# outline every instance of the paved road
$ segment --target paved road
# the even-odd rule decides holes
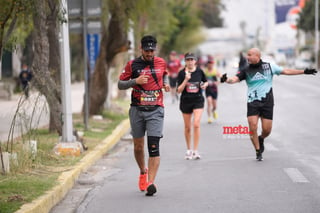
[[[320,118],[319,106],[320,102],[320,76],[281,76],[274,79],[275,106],[273,134],[266,140],[266,149],[263,162],[257,162],[251,143],[246,136],[233,136],[223,135],[223,126],[247,126],[246,119],[246,86],[244,82],[236,85],[220,85],[218,109],[219,117],[215,123],[207,124],[207,117],[205,113],[201,122],[201,140],[199,149],[202,156],[202,160],[184,160],[185,147],[182,117],[178,109],[178,104],[171,104],[170,98],[166,98],[166,111],[164,137],[161,143],[161,163],[156,182],[159,192],[153,197],[147,197],[137,188],[138,170],[133,157],[132,142],[124,140],[119,142],[117,146],[94,165],[86,172],[81,175],[75,186],[61,203],[54,208],[50,213],[95,213],[108,212],[117,213],[130,212],[135,213],[176,212],[191,213],[195,212],[254,213],[275,213],[282,212],[299,213],[303,212],[318,213],[320,208],[320,148],[319,144],[320,128],[319,122]]]

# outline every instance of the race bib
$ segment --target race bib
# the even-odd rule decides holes
[[[214,81],[210,79],[208,79],[208,86],[213,86],[214,85]]]
[[[186,86],[186,91],[189,93],[198,93],[199,91],[199,82],[188,82]]]
[[[157,91],[153,92],[155,91],[150,92],[144,91],[142,91],[140,98],[140,104],[143,105],[157,105],[157,100],[159,96],[159,92]]]

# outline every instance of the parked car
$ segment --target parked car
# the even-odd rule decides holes
[[[294,65],[296,69],[300,69],[309,68],[313,66],[313,62],[309,59],[307,59],[299,58],[295,60],[295,64]]]

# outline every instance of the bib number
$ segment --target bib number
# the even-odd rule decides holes
[[[141,94],[140,99],[140,104],[143,105],[157,105],[157,99],[159,95],[159,92],[154,92],[147,94],[147,93],[143,91]]]
[[[188,82],[186,86],[186,91],[189,93],[198,93],[199,91],[199,83],[197,82]]]

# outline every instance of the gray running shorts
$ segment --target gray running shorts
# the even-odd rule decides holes
[[[135,138],[140,138],[145,136],[145,132],[147,132],[147,136],[149,136],[162,137],[163,132],[164,112],[164,108],[159,106],[155,110],[151,111],[141,111],[137,109],[139,108],[135,106],[131,106],[129,110],[129,115],[131,127],[131,135]]]

